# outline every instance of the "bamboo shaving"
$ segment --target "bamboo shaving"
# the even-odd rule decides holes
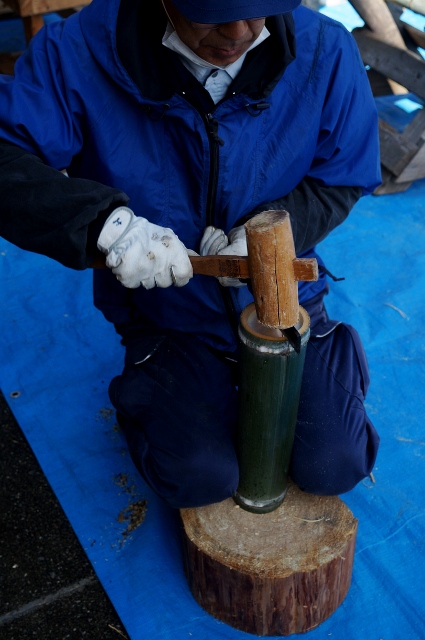
[[[389,307],[393,309],[399,313],[402,317],[408,320],[409,320],[409,318],[406,313],[397,307],[390,303],[384,303],[384,305]]]
[[[123,633],[118,629],[112,625],[110,624],[108,624],[108,627],[115,631],[120,635],[127,640],[128,640],[128,636]]]

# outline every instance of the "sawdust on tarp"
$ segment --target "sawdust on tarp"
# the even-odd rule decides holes
[[[114,409],[105,407],[107,408],[101,408],[98,412],[98,416],[97,414],[96,420],[104,420],[108,421],[114,417],[115,413]]]
[[[131,502],[119,512],[117,519],[118,522],[127,524],[126,529],[122,532],[123,542],[127,539],[129,535],[141,525],[145,518],[147,510],[147,499],[136,499]],[[115,476],[114,483],[122,489],[123,493],[129,494],[131,498],[138,498],[135,484],[130,479],[128,473],[120,473]]]
[[[120,511],[117,520],[121,523],[127,523],[127,526],[121,535],[125,538],[139,526],[144,520],[147,510],[147,500],[143,499],[132,503]]]

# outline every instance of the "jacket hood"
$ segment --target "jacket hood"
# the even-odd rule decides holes
[[[120,60],[117,49],[117,24],[121,0],[92,0],[92,2],[81,10],[78,15],[83,36],[91,55],[110,77],[127,91],[136,94],[140,93]],[[135,7],[139,4],[137,0],[132,0]]]

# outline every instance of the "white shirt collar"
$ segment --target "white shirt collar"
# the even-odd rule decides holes
[[[179,54],[182,58],[183,63],[202,84],[212,69],[220,69],[224,70],[228,73],[232,80],[237,76],[241,68],[247,53],[264,41],[270,34],[265,25],[260,34],[245,53],[234,62],[223,66],[214,65],[204,60],[195,54],[188,46],[183,43],[170,23],[168,23],[166,31],[162,40],[163,45]]]

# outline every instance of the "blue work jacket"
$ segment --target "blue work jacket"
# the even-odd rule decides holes
[[[141,89],[128,72],[118,53],[116,31],[120,0],[94,0],[90,5],[66,20],[45,26],[33,39],[27,52],[17,61],[14,77],[2,76],[0,86],[0,137],[37,155],[49,166],[120,189],[130,197],[129,206],[139,215],[158,225],[172,228],[187,248],[198,250],[204,227],[211,223],[227,232],[259,205],[279,199],[292,191],[306,176],[327,186],[360,186],[367,195],[380,183],[376,111],[368,80],[354,40],[342,25],[302,6],[293,12],[296,54],[266,92],[231,93],[208,112],[188,100],[184,91],[175,90],[165,98]],[[115,326],[159,327],[192,333],[220,349],[234,350],[235,342],[217,279],[197,275],[183,288],[126,290],[108,270],[94,275],[95,303]],[[246,287],[231,290],[236,314],[253,298]],[[318,282],[300,285],[300,303],[318,293],[325,285],[323,278]],[[152,74],[152,59],[138,60],[141,73]],[[146,32],[160,30],[146,18]],[[316,255],[313,248],[304,255]]]

